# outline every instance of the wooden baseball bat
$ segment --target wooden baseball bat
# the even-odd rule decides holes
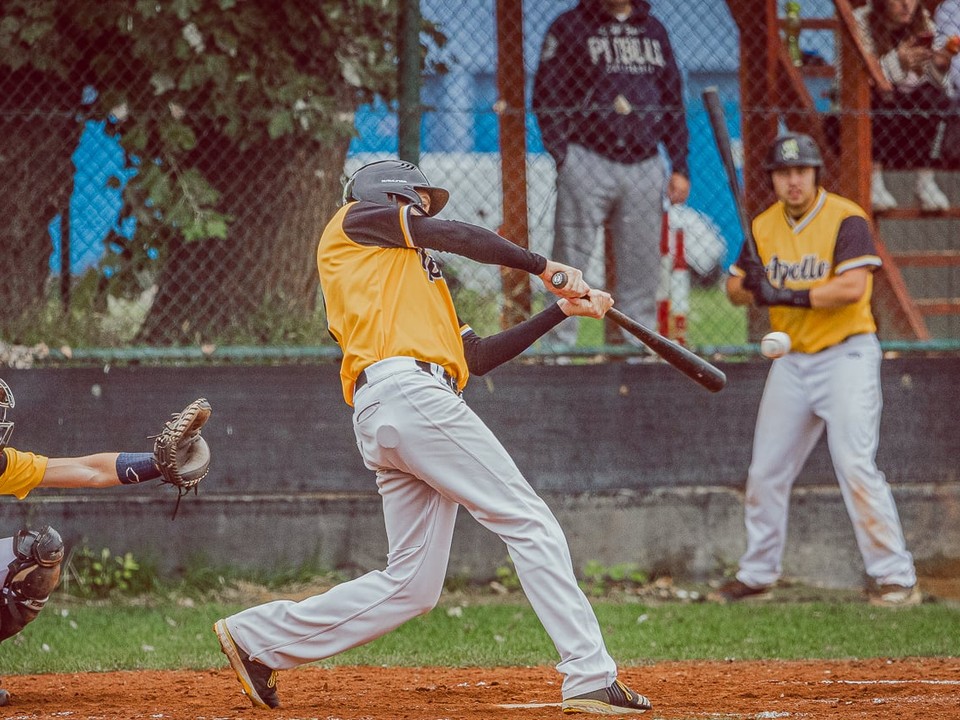
[[[748,261],[754,261],[760,267],[764,267],[752,237],[751,224],[745,206],[744,192],[737,175],[732,153],[731,142],[724,113],[716,86],[711,86],[704,89],[702,93],[703,102],[708,115],[715,140],[733,198],[735,207],[744,238],[744,246]]]
[[[691,351],[650,329],[612,307],[605,315],[618,325],[636,337],[651,350],[674,367],[711,392],[719,392],[726,385],[726,377],[723,372]],[[562,288],[567,284],[566,272],[556,272],[551,279],[553,287]]]

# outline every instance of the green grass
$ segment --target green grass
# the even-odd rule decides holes
[[[722,659],[823,659],[957,655],[956,629],[960,624],[960,606],[940,602],[896,610],[875,609],[860,601],[775,602],[722,606],[706,603],[642,603],[630,599],[593,601],[611,654],[624,666],[669,660]],[[225,664],[211,629],[214,620],[240,610],[245,606],[177,598],[91,603],[55,595],[47,609],[19,635],[2,643],[3,674],[55,673],[125,669],[220,668]],[[369,644],[323,662],[330,665],[467,666],[553,665],[557,660],[555,650],[525,599],[520,594],[497,600],[467,595],[445,595],[438,608]]]

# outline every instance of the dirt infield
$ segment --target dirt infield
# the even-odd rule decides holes
[[[372,720],[532,720],[560,718],[560,676],[551,668],[446,668],[308,667],[281,673],[279,687],[283,708],[273,711],[253,711],[230,670],[152,672],[138,671],[5,677],[3,684],[14,695],[10,705],[0,708],[1,718],[92,720],[121,718],[133,720],[214,720],[238,718]],[[960,658],[922,658],[918,659],[796,662],[675,662],[622,669],[622,679],[652,699],[655,709],[643,717],[682,720],[805,718],[957,720],[960,716]]]

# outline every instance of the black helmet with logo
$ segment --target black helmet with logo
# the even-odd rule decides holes
[[[786,133],[776,138],[767,154],[764,169],[770,171],[777,169],[791,167],[812,167],[820,170],[823,166],[823,159],[819,148],[813,138],[806,134],[794,133]]]
[[[369,163],[356,170],[345,184],[342,198],[344,203],[356,200],[366,201],[384,205],[392,205],[397,203],[397,198],[402,198],[421,208],[421,199],[417,191],[425,191],[430,198],[429,216],[436,215],[446,204],[449,198],[449,191],[431,185],[421,170],[415,164],[400,160],[390,159]]]

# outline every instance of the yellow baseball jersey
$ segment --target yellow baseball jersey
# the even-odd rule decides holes
[[[469,376],[461,335],[462,329],[447,284],[436,261],[427,250],[416,246],[410,228],[411,206],[387,206],[364,202],[352,202],[339,209],[322,233],[317,252],[317,263],[329,330],[343,352],[340,376],[345,400],[352,407],[354,384],[360,372],[369,365],[390,357],[405,356],[439,364],[456,379],[461,390]]]
[[[47,457],[27,452],[22,452],[10,447],[2,449],[6,462],[6,467],[0,475],[0,495],[13,495],[22,500],[35,488],[39,485],[44,476],[48,461]]]
[[[789,217],[782,202],[777,202],[755,218],[752,224],[753,235],[769,281],[774,287],[801,290],[816,287],[849,270],[863,267],[873,270],[881,265],[875,246],[866,213],[856,203],[820,189],[813,207],[797,221]],[[801,308],[778,306],[769,307],[770,326],[773,330],[786,332],[791,338],[793,352],[814,353],[839,343],[853,335],[876,332],[876,324],[870,306],[873,284],[871,271],[865,293],[857,302],[837,308]],[[741,264],[734,264],[730,270],[733,275],[743,276]]]

